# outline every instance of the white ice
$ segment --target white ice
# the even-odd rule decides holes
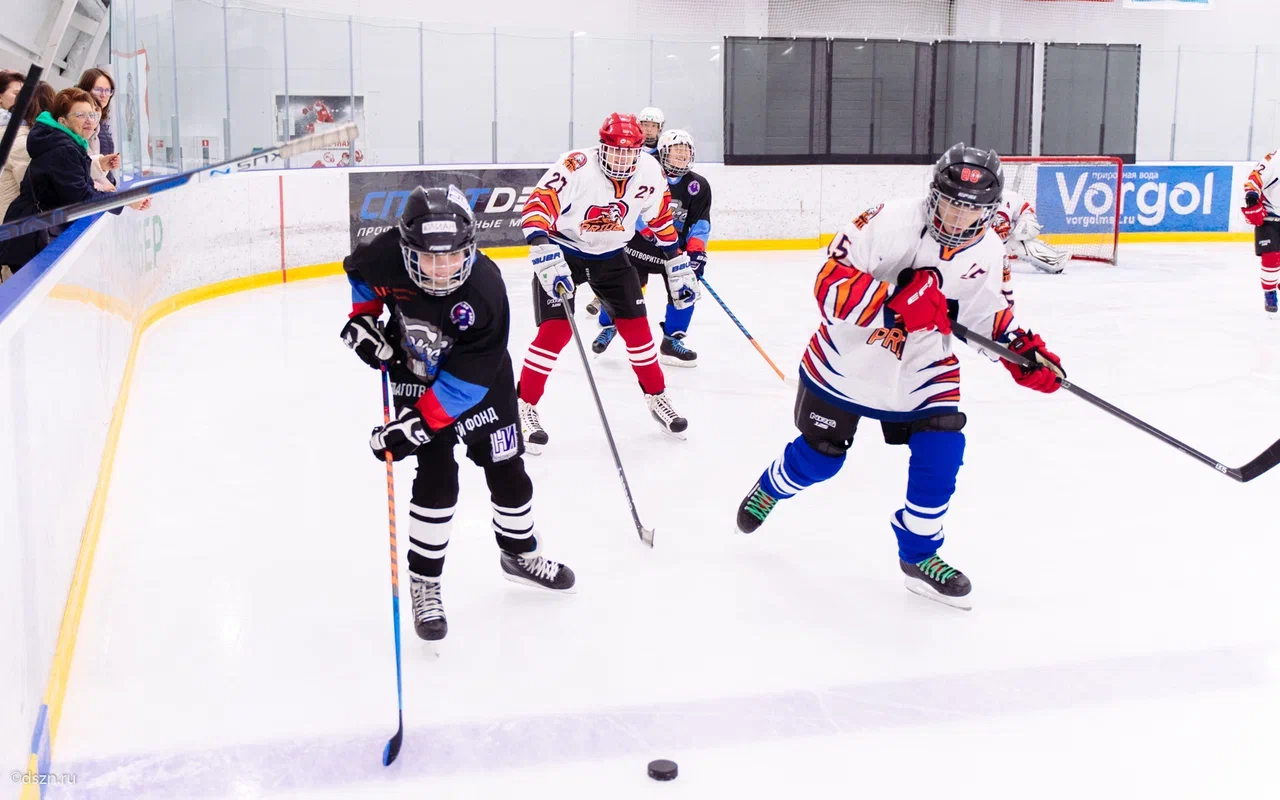
[[[350,297],[344,279],[332,278],[239,294],[178,312],[148,333],[138,364],[52,766],[79,779],[51,797],[468,798],[1080,797],[1261,797],[1273,786],[1280,688],[1276,472],[1242,486],[1064,393],[1043,397],[1017,387],[1003,369],[961,348],[968,446],[941,553],[973,579],[975,609],[966,615],[905,591],[888,518],[903,502],[908,450],[884,445],[877,424],[865,421],[841,475],[781,505],[753,537],[732,532],[737,502],[793,435],[792,396],[709,295],[700,302],[689,336],[701,366],[667,370],[670,396],[691,424],[687,443],[665,438],[650,419],[620,344],[593,364],[643,520],[658,531],[653,551],[638,543],[574,346],[565,349],[540,407],[552,446],[529,459],[538,529],[548,552],[578,572],[579,594],[555,597],[502,580],[482,474],[459,453],[462,489],[443,590],[451,628],[437,658],[417,638],[402,606],[405,742],[397,764],[383,769],[380,749],[397,725],[384,471],[365,446],[369,429],[382,420],[379,380],[338,341]],[[1062,358],[1072,380],[1229,464],[1243,464],[1280,436],[1280,325],[1265,321],[1251,247],[1237,244],[1124,246],[1119,267],[1074,263],[1064,275],[1017,274],[1018,312]],[[821,257],[816,253],[714,253],[707,278],[788,375],[817,321],[810,287]],[[511,350],[517,370],[533,331],[527,264],[503,261],[513,312]],[[403,582],[411,461],[397,467]],[[645,777],[647,761],[674,758],[682,774],[669,785]],[[579,312],[588,338],[597,327]]]

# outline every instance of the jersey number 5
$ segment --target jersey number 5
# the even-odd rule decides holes
[[[830,245],[829,250],[830,256],[840,261],[844,262],[848,262],[848,251],[849,239],[847,235],[842,233],[837,236]]]

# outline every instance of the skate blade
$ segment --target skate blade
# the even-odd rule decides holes
[[[687,441],[687,431],[677,432],[672,431],[663,426],[662,429],[663,433],[670,438],[679,441]]]
[[[516,584],[537,589],[554,594],[576,594],[577,587],[576,583],[567,589],[552,589],[536,582],[504,571],[503,574],[506,580]]]
[[[667,366],[682,368],[697,368],[697,361],[685,361],[673,356],[660,356],[660,363]]]
[[[905,586],[912,593],[946,606],[963,611],[972,611],[972,606],[970,596],[958,597],[950,597],[940,594],[926,583],[916,578],[906,577]]]
[[[541,455],[545,445],[537,444],[525,440],[525,454],[535,456]]]

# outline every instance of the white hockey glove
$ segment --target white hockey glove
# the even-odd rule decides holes
[[[666,261],[665,266],[668,282],[669,291],[674,307],[678,310],[683,310],[694,305],[701,295],[700,285],[689,257],[685,254],[681,254]]]
[[[377,320],[370,314],[361,314],[349,319],[341,332],[341,337],[344,343],[353,350],[362,361],[374,369],[379,369],[393,358],[394,350]]]
[[[1019,259],[1025,261],[1038,270],[1052,274],[1057,274],[1062,272],[1070,258],[1070,254],[1064,251],[1060,251],[1046,244],[1038,239],[1032,239],[1014,243],[1013,247]]]
[[[1028,212],[1022,214],[1014,225],[1010,237],[1011,240],[1020,242],[1032,240],[1038,238],[1042,231],[1042,227],[1033,213]]]
[[[569,296],[573,295],[575,288],[569,267],[560,248],[553,243],[530,246],[530,259],[537,277],[544,290],[552,299],[560,299],[560,286]]]
[[[385,454],[390,453],[393,461],[399,461],[414,453],[418,448],[431,440],[431,434],[420,412],[415,408],[405,407],[400,410],[397,418],[387,425],[374,428],[371,433],[370,446],[376,458],[381,461],[385,460]]]

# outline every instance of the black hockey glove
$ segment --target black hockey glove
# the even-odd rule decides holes
[[[395,420],[388,424],[374,428],[371,433],[370,446],[376,458],[380,461],[385,461],[385,454],[389,452],[393,461],[399,461],[413,454],[418,448],[431,440],[431,433],[419,411],[415,408],[402,408]]]
[[[707,260],[707,255],[705,251],[688,251],[690,263],[694,271],[695,276],[700,279],[703,277]]]
[[[341,332],[342,341],[354,351],[363,362],[375,369],[380,369],[385,364],[390,362],[394,355],[394,349],[387,339],[379,322],[372,315],[362,314],[349,319]]]

